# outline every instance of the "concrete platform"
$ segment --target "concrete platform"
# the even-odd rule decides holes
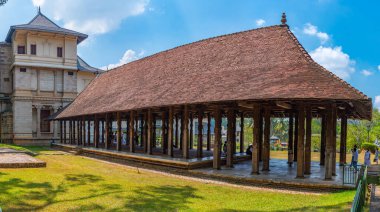
[[[223,179],[231,181],[236,181],[242,183],[246,182],[251,184],[270,185],[280,186],[299,187],[322,189],[355,189],[354,185],[343,185],[343,180],[342,176],[343,172],[342,168],[337,164],[336,169],[337,175],[331,180],[324,180],[324,167],[320,166],[318,162],[312,162],[311,167],[311,175],[307,175],[302,179],[296,178],[296,161],[290,168],[288,165],[286,160],[274,159],[270,159],[270,171],[261,171],[259,175],[251,174],[252,166],[251,161],[245,161],[234,164],[234,168],[228,168],[224,167],[220,170],[216,170],[212,168],[203,168],[190,171],[199,175]],[[262,167],[261,162],[260,165]]]
[[[122,151],[111,150],[107,150],[99,148],[89,147],[84,147],[72,145],[64,144],[52,144],[52,147],[56,147],[65,149],[70,151],[74,150],[81,154],[90,154],[104,156],[118,159],[122,159],[131,161],[157,165],[169,167],[189,170],[204,167],[208,167],[212,166],[213,161],[213,157],[209,156],[201,158],[193,158],[187,159],[175,157],[171,157],[162,154],[158,154],[156,150],[153,155],[149,155],[144,153],[134,153]],[[239,153],[235,155],[237,161],[249,160],[249,156],[244,153]],[[194,155],[195,150],[190,150],[191,154]],[[222,156],[222,163],[225,163],[225,158]],[[210,155],[209,153],[204,155]]]
[[[26,153],[25,152],[7,148],[0,148],[0,168],[31,168],[46,167],[46,162],[42,161],[31,156]]]

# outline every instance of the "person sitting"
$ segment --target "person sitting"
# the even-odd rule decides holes
[[[253,147],[251,143],[246,150],[246,154],[252,156]]]

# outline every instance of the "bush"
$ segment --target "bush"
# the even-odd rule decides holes
[[[378,146],[372,143],[365,142],[365,144],[364,142],[361,146],[361,149],[368,149],[373,153],[375,153],[377,147]]]

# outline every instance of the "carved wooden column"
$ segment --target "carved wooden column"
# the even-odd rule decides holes
[[[240,153],[244,153],[245,150],[244,145],[244,112],[241,112],[240,117]]]
[[[175,148],[179,148],[178,144],[179,146],[178,137],[178,123],[179,119],[178,118],[178,114],[176,114],[175,117],[175,144],[173,144],[177,147]]]
[[[266,107],[265,106],[264,115],[264,124],[265,124],[264,129],[264,133],[263,152],[263,166],[262,170],[265,171],[269,171],[269,167],[270,151],[270,128],[271,124],[270,121],[270,117],[271,113],[270,108]]]
[[[304,105],[300,104],[298,110],[298,122],[297,129],[298,127],[298,132],[297,153],[297,178],[304,178],[304,146],[305,126],[305,109]]]
[[[211,115],[209,112],[207,115],[207,139],[206,150],[209,151],[210,151],[211,147]]]
[[[168,124],[168,156],[173,157],[173,139],[174,141],[173,136],[173,118],[174,112],[173,107],[169,107],[169,111]]]
[[[340,165],[343,166],[346,162],[346,152],[347,134],[347,118],[344,114],[341,119],[341,128],[340,145]]]
[[[122,134],[121,119],[121,112],[117,112],[116,117],[117,115],[117,145],[116,149],[117,151],[121,151],[122,141]]]
[[[298,137],[299,132],[298,134],[299,128],[298,129],[299,122],[298,113],[295,114],[295,118],[294,135],[294,140],[293,147],[294,157],[293,161],[295,162],[297,161],[298,153],[297,155],[298,149],[298,141],[299,135]]]
[[[155,114],[152,114],[153,120],[153,146],[155,149],[157,145],[156,132],[156,118]]]
[[[332,147],[333,145],[332,157],[333,155],[332,162],[332,175],[335,176],[336,176],[336,148],[337,144],[336,140],[337,134],[336,130],[337,122],[337,113],[336,104],[333,104],[332,107],[333,124],[332,128],[333,138]]]
[[[145,136],[143,136],[145,132],[144,131],[144,118],[143,114],[141,114],[139,115],[140,123],[140,147],[143,147],[144,145],[144,141],[143,137]]]
[[[87,128],[87,141],[89,147],[91,143],[91,122],[89,117],[88,116],[87,125],[88,123]]]
[[[105,122],[106,121],[102,120],[102,129],[101,127],[102,133],[102,144],[105,145]]]
[[[183,134],[184,122],[183,115],[183,111],[181,111],[180,118],[180,136],[179,143],[180,141],[179,148],[182,152],[183,142]]]
[[[37,118],[36,116],[37,120],[36,127],[37,134],[37,138],[40,138],[41,136],[41,112],[42,106],[40,105],[35,105],[36,110],[37,114],[36,113]],[[68,126],[71,126],[71,121],[70,119],[70,125]],[[70,138],[70,144],[72,140]]]
[[[130,132],[129,136],[130,140],[130,152],[135,152],[135,138],[134,140],[135,134],[135,127],[134,129],[135,123],[134,125],[135,117],[135,111],[131,111],[130,114],[130,124],[129,122]]]
[[[190,112],[190,122],[189,120],[190,124],[189,137],[190,150],[191,149],[193,149],[194,142],[193,135],[193,114],[194,113]]]
[[[326,120],[326,140],[325,159],[325,179],[328,180],[332,179],[333,171],[333,165],[334,167],[335,163],[333,160],[333,153],[334,127],[334,111],[336,107],[335,104],[330,104],[332,105],[328,108]]]
[[[166,111],[163,111],[161,115],[163,116],[161,116],[161,120],[162,126],[161,124],[162,133],[161,131],[162,143],[162,154],[167,154],[167,140],[168,142],[167,137],[166,120]]]
[[[182,144],[183,158],[188,159],[189,157],[189,114],[188,105],[185,105],[184,108],[183,121],[183,125],[184,123],[182,134],[183,134],[182,139],[183,139]]]
[[[64,130],[63,134],[64,144],[68,143],[67,142],[67,127],[66,129],[67,121],[65,120],[63,121],[64,127],[64,128],[63,132]]]
[[[253,130],[252,157],[252,174],[259,174],[259,168],[260,154],[259,150],[260,134],[260,126],[259,126],[261,122],[260,119],[262,119],[261,114],[261,105],[256,103],[255,105],[254,103],[254,111],[253,118],[254,126]]]
[[[82,116],[82,146],[85,146],[86,144],[86,129],[85,120],[85,116]]]
[[[148,154],[152,154],[153,144],[153,123],[152,110],[150,109],[148,109],[147,120],[147,152]]]
[[[78,145],[81,145],[82,141],[82,131],[81,126],[82,128],[81,121],[79,118],[77,121],[78,136]]]
[[[129,140],[130,129],[129,125],[130,119],[128,115],[126,117],[126,141],[127,145],[130,145],[130,138]]]
[[[222,144],[221,137],[221,130],[222,116],[220,107],[219,106],[215,108],[214,113],[215,126],[214,127],[214,137],[215,135],[213,150],[213,168],[216,169],[220,169],[221,167],[221,148]]]
[[[321,121],[321,139],[320,156],[320,165],[325,165],[325,161],[326,141],[326,130],[327,118],[326,114],[322,114]]]
[[[307,175],[311,174],[311,145],[312,127],[312,111],[310,106],[309,104],[306,108],[306,133],[305,150],[305,157],[304,174],[308,174]]]
[[[75,120],[71,120],[72,126],[71,125],[72,129],[71,128],[72,136],[72,144],[76,144],[76,137],[75,128],[76,130],[75,124]]]
[[[94,144],[95,148],[99,148],[99,124],[98,115],[95,115],[94,120]]]
[[[203,111],[204,110],[200,109],[198,111],[198,136],[197,141],[198,139],[197,146],[197,156],[198,158],[202,158],[203,156]]]
[[[147,114],[144,110],[143,117],[143,129],[144,127],[143,131],[143,135],[142,137],[144,149],[144,153],[147,153],[148,151],[148,146],[147,146],[148,144],[147,139],[148,127],[147,123],[148,121]]]
[[[294,155],[293,148],[293,138],[294,120],[293,113],[290,113],[289,116],[289,120],[288,137],[288,165],[291,166],[292,166],[293,162],[293,157],[294,159],[293,153]]]
[[[69,123],[69,143],[72,144],[73,144],[73,138],[72,125],[72,121],[70,118]]]
[[[233,144],[235,141],[235,135],[234,126],[233,122],[234,122],[235,113],[233,109],[231,108],[229,108],[227,112],[227,134],[227,148],[226,163],[226,167],[233,167]]]
[[[105,149],[110,149],[111,144],[111,140],[110,123],[110,114],[108,113],[106,113],[105,118]]]
[[[63,136],[63,122],[61,119],[60,124],[60,142],[61,144],[64,143]]]
[[[263,120],[262,109],[260,111],[259,128],[259,152],[258,150],[259,154],[259,161],[262,161],[263,151],[263,124],[264,124]]]

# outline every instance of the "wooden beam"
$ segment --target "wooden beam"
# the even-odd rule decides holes
[[[305,109],[303,104],[300,104],[298,110],[298,132],[297,155],[297,178],[304,178],[304,170],[305,172],[304,165],[304,146],[305,126]]]
[[[87,143],[89,147],[91,144],[91,122],[88,116],[87,125]]]
[[[252,174],[259,174],[259,165],[260,155],[259,151],[260,133],[260,126],[259,126],[261,122],[260,119],[262,119],[261,114],[261,105],[257,104],[255,104],[254,108],[253,123],[254,121],[253,136],[253,141],[252,145],[253,149],[252,154]]]
[[[299,127],[299,122],[298,113],[295,113],[295,118],[294,135],[294,140],[293,145],[294,153],[294,157],[293,161],[296,162],[298,157],[297,151],[298,153],[298,148],[299,130],[298,125]]]
[[[174,112],[173,107],[169,107],[169,111],[168,124],[168,156],[172,157],[174,156],[173,151],[173,140],[174,142],[173,135],[173,118]]]
[[[95,115],[94,120],[94,144],[95,148],[99,148],[99,122],[98,117],[99,116]]]
[[[345,116],[344,115],[341,119],[341,128],[340,145],[340,165],[343,166],[346,162],[346,154],[347,134],[347,117]]]
[[[178,115],[177,113],[175,116],[175,130],[174,128],[175,133],[174,138],[175,136],[175,144],[174,144],[176,148],[179,148],[178,135],[178,130],[179,122],[178,124],[179,120]]]
[[[320,165],[323,166],[325,165],[325,155],[326,147],[326,120],[327,122],[326,114],[322,114],[321,119],[321,139],[320,156]]]
[[[147,120],[147,152],[148,154],[152,154],[153,152],[153,123],[152,110],[150,109],[148,109]]]
[[[294,130],[294,120],[293,113],[290,113],[289,116],[289,120],[288,137],[288,165],[291,166],[292,166],[293,163],[294,153],[293,143],[294,141],[293,137],[294,133],[293,128]]]
[[[270,112],[271,114],[270,108],[266,107],[265,106],[264,117],[264,124],[265,124],[264,129],[264,133],[263,152],[263,166],[262,170],[265,171],[269,171],[270,150],[270,128],[271,124],[270,117]]]
[[[332,169],[332,175],[335,176],[336,176],[336,152],[337,140],[336,142],[337,132],[336,130],[337,126],[337,111],[336,104],[332,104],[332,108],[333,124],[332,128],[333,138],[332,142],[333,148],[332,157],[333,155],[332,162],[333,160]]]
[[[326,141],[325,160],[325,179],[327,180],[331,180],[332,178],[332,167],[335,163],[333,160],[333,140],[334,132],[333,134],[334,114],[333,110],[334,108],[334,104],[331,104],[331,105],[328,111],[327,110],[326,125]]]
[[[207,115],[207,139],[206,150],[209,151],[210,151],[211,147],[211,115],[209,112]]]
[[[164,111],[162,112],[161,121],[162,125],[161,126],[161,130],[162,146],[162,152],[163,154],[167,154],[167,145],[168,147],[167,132],[166,124],[167,120],[166,115],[166,111]]]
[[[148,140],[147,136],[148,138],[147,134],[148,136],[148,117],[147,112],[144,112],[143,116],[144,122],[143,120],[144,126],[144,130],[142,131],[144,131],[142,139],[143,139],[144,152],[147,153],[148,151],[148,143],[147,138]]]
[[[306,109],[306,133],[305,152],[305,169],[304,174],[308,174],[307,175],[311,174],[311,145],[312,127],[312,111],[310,106],[307,106]]]
[[[264,125],[263,120],[262,109],[260,109],[260,113],[259,126],[258,125],[259,131],[259,144],[258,142],[259,146],[259,160],[262,161],[263,155],[263,123]]]
[[[85,120],[85,116],[82,116],[82,137],[83,135],[82,140],[82,146],[85,146],[86,144],[85,145],[86,141],[86,127]]]
[[[215,121],[214,132],[215,137],[214,141],[213,154],[213,168],[219,170],[221,167],[221,145],[222,147],[221,141],[221,130],[222,116],[220,107],[216,107],[214,111],[214,117]]]
[[[122,143],[122,134],[121,119],[121,112],[117,112],[116,116],[117,122],[117,145],[116,149],[117,151],[121,151]]]
[[[235,134],[234,130],[234,125],[233,123],[235,119],[234,120],[235,113],[233,109],[231,108],[229,108],[227,112],[227,144],[226,167],[233,167],[233,146]]]
[[[110,114],[108,113],[106,113],[105,118],[106,125],[105,128],[105,149],[110,149],[111,143],[111,134],[110,130],[111,126],[110,121]]]
[[[190,117],[190,121],[189,119],[190,124],[189,137],[190,150],[191,148],[192,150],[194,145],[193,132],[193,114],[191,111],[189,115]]]

